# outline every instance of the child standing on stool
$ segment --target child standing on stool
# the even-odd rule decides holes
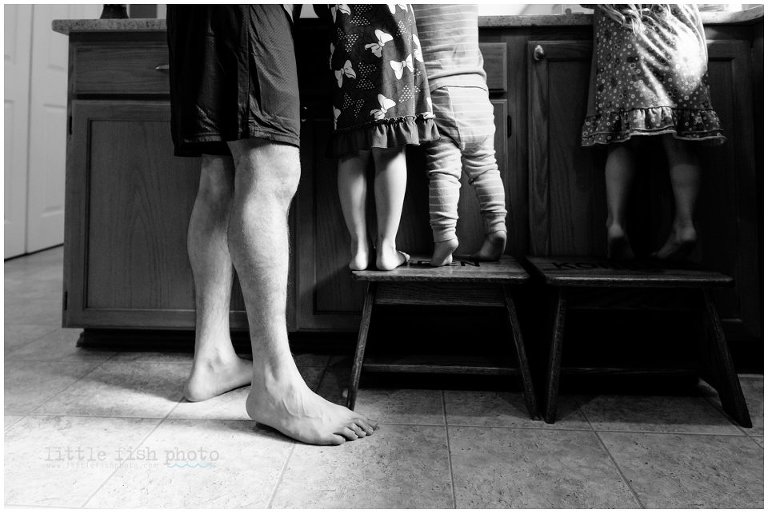
[[[409,4],[338,4],[329,8],[334,27],[331,49],[331,66],[334,76],[333,112],[335,129],[329,147],[329,156],[338,158],[338,191],[345,222],[351,236],[352,257],[349,266],[352,270],[363,270],[369,267],[370,251],[366,221],[366,198],[367,194],[366,165],[372,154],[375,168],[374,189],[378,234],[375,250],[375,265],[378,270],[391,270],[407,262],[409,258],[407,254],[396,249],[395,240],[401,216],[407,179],[405,145],[416,145],[439,138],[430,104],[427,77],[418,47],[418,39],[413,12]]]
[[[582,146],[608,145],[605,175],[608,210],[607,227],[608,257],[616,259],[634,259],[626,229],[628,196],[635,170],[634,155],[646,136],[659,136],[667,156],[675,207],[674,221],[666,243],[651,256],[667,260],[684,260],[694,249],[697,239],[693,218],[700,182],[700,166],[693,146],[696,141],[724,142],[720,122],[711,104],[708,85],[706,39],[697,7],[691,4],[602,4],[594,7],[594,44],[588,110],[582,131]]]
[[[424,60],[428,76],[435,120],[442,139],[426,146],[426,166],[429,179],[429,201],[430,223],[433,233],[434,248],[431,263],[434,267],[451,264],[453,253],[459,244],[456,233],[461,172],[466,173],[476,193],[485,226],[485,237],[481,248],[472,256],[479,260],[498,260],[504,251],[507,239],[505,193],[495,156],[494,141],[495,126],[478,39],[478,5],[415,4],[414,8]]]

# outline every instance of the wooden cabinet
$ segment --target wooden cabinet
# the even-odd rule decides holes
[[[75,100],[71,105],[71,130],[68,162],[64,325],[111,328],[188,328],[194,326],[194,300],[190,269],[186,253],[186,231],[199,177],[199,160],[173,158],[169,131],[170,107],[166,101]],[[242,300],[238,298],[233,305],[236,322],[245,327]]]
[[[192,278],[186,254],[186,231],[199,177],[199,160],[173,157],[170,133],[164,26],[139,31],[71,32],[70,36],[64,326],[94,329],[193,329],[194,323]],[[496,154],[507,196],[509,242],[507,253],[517,256],[562,253],[604,255],[605,200],[602,153],[579,147],[580,128],[585,112],[591,54],[592,27],[585,16],[577,24],[480,27],[480,36],[496,124]],[[736,287],[717,296],[719,312],[725,318],[730,341],[762,339],[762,173],[762,146],[754,134],[762,131],[762,96],[762,20],[756,23],[706,26],[709,41],[711,90],[715,106],[725,126],[728,144],[703,151],[705,177],[699,213],[702,240],[699,257],[707,264],[736,278]],[[289,331],[356,332],[364,291],[347,270],[349,242],[337,196],[335,162],[324,155],[331,130],[327,27],[318,20],[300,20],[295,31],[302,111],[301,180],[290,218],[292,247],[288,313]],[[668,178],[659,152],[648,152],[641,161],[643,179],[635,192],[636,213],[631,226],[642,249],[660,245],[670,218]],[[409,180],[398,244],[409,253],[430,254],[432,246],[427,210],[427,183],[420,149],[408,148]],[[474,194],[463,179],[459,213],[460,253],[474,250],[482,241],[483,229]],[[232,329],[248,330],[238,285],[232,300]],[[540,45],[543,55],[536,61],[533,53]]]

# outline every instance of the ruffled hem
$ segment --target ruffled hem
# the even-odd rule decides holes
[[[582,129],[582,146],[591,146],[597,144],[607,144],[623,142],[634,136],[649,136],[665,134],[672,134],[678,139],[697,141],[708,141],[715,144],[722,144],[726,139],[722,133],[719,118],[714,110],[694,109],[680,109],[669,107],[652,107],[648,108],[611,112],[586,117]]]
[[[439,140],[440,136],[432,115],[419,114],[421,115],[378,120],[353,127],[336,130],[332,135],[325,155],[330,158],[336,158],[363,150],[369,150],[373,148],[394,148],[409,145],[419,145],[427,142]]]

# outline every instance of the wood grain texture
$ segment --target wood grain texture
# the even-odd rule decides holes
[[[707,326],[710,332],[710,337],[705,337],[705,343],[709,342],[710,361],[713,366],[712,374],[717,377],[717,383],[712,383],[717,390],[724,410],[730,415],[742,426],[746,428],[752,428],[752,423],[738,377],[735,370],[723,329],[720,323],[718,314],[708,290],[702,290],[703,304]]]
[[[559,288],[555,293],[550,344],[547,367],[545,398],[545,407],[544,418],[546,423],[553,424],[556,418],[557,404],[562,356],[566,311],[568,304],[565,291]]]
[[[199,177],[199,160],[173,158],[168,126],[170,105],[162,102],[76,101],[73,105],[73,133],[70,143],[70,173],[68,177],[68,190],[77,189],[82,202],[78,204],[68,197],[68,243],[65,251],[69,265],[67,326],[91,327],[190,328],[194,326],[194,298],[191,272],[186,254],[186,231]],[[247,329],[241,298],[236,288],[233,300],[232,324],[235,329]]]
[[[366,288],[366,293],[362,313],[354,359],[351,373],[350,382],[347,399],[347,408],[354,410],[362,367],[364,359],[369,330],[372,318],[373,309],[377,293],[377,283],[369,283]]]
[[[511,287],[507,285],[503,286],[505,303],[509,324],[511,329],[513,342],[515,346],[519,364],[521,383],[527,408],[532,419],[539,416],[536,396],[526,350],[512,293]]]
[[[133,95],[156,94],[168,95],[169,85],[168,71],[154,69],[163,65],[167,66],[169,62],[167,44],[163,41],[139,45],[129,42],[86,44],[74,45],[74,55],[76,69],[73,94],[129,94]]]
[[[484,68],[487,76],[486,80],[490,93],[502,93],[507,91],[507,45],[504,43],[480,43],[480,49],[483,56],[484,64]]]
[[[692,264],[676,265],[669,263],[636,261],[630,262],[615,262],[599,258],[564,256],[554,256],[550,257],[531,257],[527,259],[548,285],[560,287],[635,287],[639,288],[654,287],[666,288],[687,287],[726,287],[732,285],[734,279],[721,273],[704,269]]]
[[[529,41],[527,46],[529,54],[528,64],[530,97],[529,108],[530,137],[528,142],[530,155],[530,215],[531,253],[535,255],[558,254],[600,254],[605,252],[605,237],[595,226],[601,226],[605,215],[601,170],[593,168],[591,155],[580,147],[580,128],[585,116],[591,58],[591,43],[586,41]],[[544,57],[539,60],[532,58],[536,47],[541,47]]]
[[[478,282],[466,283],[449,283],[429,281],[416,281],[412,282],[396,281],[380,281],[375,304],[387,305],[460,306],[494,307],[504,306],[504,298],[501,289],[498,285]]]
[[[461,282],[480,283],[524,283],[528,278],[528,274],[516,259],[505,255],[497,262],[479,262],[467,259],[456,259],[451,265],[439,267],[433,267],[429,265],[430,257],[423,255],[413,255],[408,263],[391,271],[364,270],[352,272],[356,280],[384,282],[446,282],[457,283]]]

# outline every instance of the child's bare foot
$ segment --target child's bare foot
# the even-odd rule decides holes
[[[407,263],[410,257],[407,253],[390,248],[383,244],[380,244],[377,250],[376,266],[378,270],[387,271],[392,270]]]
[[[436,267],[443,266],[451,264],[453,260],[452,256],[459,244],[457,237],[446,241],[435,242],[434,245],[433,253],[430,264]]]
[[[505,248],[507,239],[507,235],[505,231],[498,231],[488,234],[487,234],[480,249],[470,257],[476,260],[481,261],[498,261],[501,257]]]
[[[249,385],[252,377],[252,362],[233,355],[225,358],[213,357],[207,358],[199,357],[194,361],[192,370],[184,389],[184,397],[191,402],[203,401],[222,394],[234,389]]]
[[[697,241],[697,234],[694,226],[689,226],[682,228],[673,228],[665,244],[656,252],[651,255],[654,257],[662,260],[677,261],[682,261],[687,259],[695,248]]]
[[[608,258],[614,260],[631,260],[635,258],[635,256],[628,239],[624,228],[619,225],[615,224],[608,226],[607,235]]]
[[[291,379],[267,379],[258,377],[254,373],[252,389],[246,401],[246,411],[253,420],[271,427],[296,440],[310,444],[321,445],[337,445],[373,434],[377,426],[360,415],[342,406],[330,402],[311,391],[297,372]]]
[[[354,271],[359,270],[364,270],[368,268],[370,260],[369,249],[367,244],[358,244],[353,241],[351,247],[352,257],[349,263],[349,268]]]

